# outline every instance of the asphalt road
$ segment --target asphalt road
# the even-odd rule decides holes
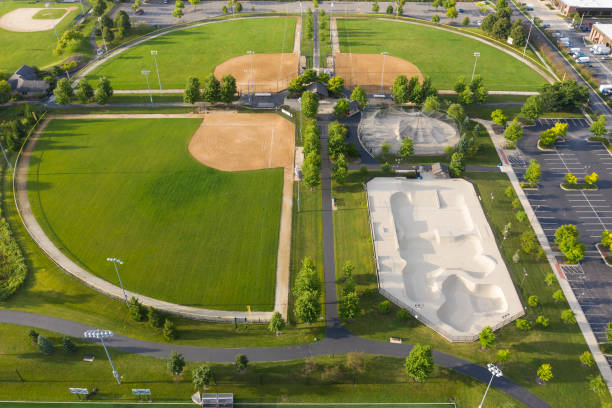
[[[581,235],[580,239],[586,246],[586,256],[579,266],[564,268],[564,272],[598,340],[605,341],[606,323],[612,320],[612,283],[610,279],[612,269],[603,262],[595,246],[601,239],[601,232],[607,229],[612,230],[612,157],[601,143],[586,142],[586,138],[590,135],[585,119],[567,119],[569,130],[567,140],[556,144],[556,150],[543,152],[537,149],[536,144],[540,134],[543,130],[551,127],[555,120],[537,120],[535,126],[524,128],[524,138],[517,144],[522,154],[510,152],[509,159],[519,177],[523,176],[529,160],[534,158],[541,164],[542,178],[538,191],[527,191],[528,198],[545,232],[550,243],[554,243],[554,232],[560,226],[566,224],[575,224]],[[583,181],[585,175],[596,171],[600,178],[598,191],[563,191],[560,186],[569,171]]]

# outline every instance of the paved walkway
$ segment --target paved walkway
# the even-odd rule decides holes
[[[575,315],[577,323],[579,327],[603,377],[608,385],[610,392],[612,392],[612,370],[608,362],[601,352],[598,345],[596,338],[572,289],[555,257],[554,252],[538,219],[524,191],[520,186],[520,182],[507,158],[503,147],[506,142],[502,135],[497,135],[490,124],[493,122],[477,119],[474,120],[484,125],[489,133],[502,162],[501,171],[507,175],[529,219],[540,244],[546,253],[549,263],[554,271],[561,288],[571,308]]]
[[[41,227],[33,214],[29,200],[27,189],[27,176],[30,158],[38,140],[51,119],[137,118],[189,118],[204,117],[204,115],[190,114],[102,114],[80,115],[50,116],[41,124],[28,143],[18,161],[14,184],[14,193],[21,219],[31,237],[50,259],[62,269],[90,287],[115,299],[124,300],[124,296],[120,287],[114,285],[107,281],[96,276],[82,268],[62,253],[49,238]],[[171,314],[184,316],[192,319],[227,322],[233,322],[235,318],[247,318],[251,321],[265,321],[269,320],[273,312],[257,312],[213,310],[201,308],[179,305],[144,296],[134,292],[126,290],[126,296],[130,298],[135,295],[145,306],[151,306]],[[281,312],[287,313],[290,241],[291,229],[291,209],[292,203],[287,203],[283,199],[283,209],[281,219],[281,238],[284,238],[286,245],[279,245],[279,253],[283,249],[283,255],[277,262],[277,282],[286,282],[286,289],[276,291],[278,302],[282,305]],[[292,168],[289,172],[289,183],[287,181],[287,169],[285,169],[285,184],[291,184],[287,188],[292,189],[291,174]],[[283,271],[279,271],[283,266],[287,269]],[[292,198],[292,190],[288,196]]]
[[[313,69],[318,70],[320,66],[319,38],[318,17],[319,17],[318,13],[318,9],[314,9],[313,14]]]

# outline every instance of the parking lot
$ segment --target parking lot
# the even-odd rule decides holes
[[[581,305],[594,333],[599,341],[605,341],[606,323],[612,320],[612,269],[604,263],[595,246],[600,241],[602,231],[612,229],[612,157],[600,143],[587,142],[586,138],[590,135],[586,119],[539,119],[534,126],[526,127],[524,137],[518,144],[520,151],[508,152],[509,160],[518,176],[522,178],[530,159],[535,159],[541,164],[542,178],[538,190],[525,192],[550,243],[554,245],[554,233],[560,225],[571,224],[576,225],[581,235],[580,239],[586,246],[586,257],[579,265],[563,266],[563,271]],[[556,151],[541,151],[537,149],[536,144],[541,132],[553,126],[556,121],[568,123],[568,139],[556,143]],[[581,180],[588,173],[597,172],[600,178],[598,191],[564,191],[560,187],[565,175],[570,172]],[[559,263],[563,262],[561,253],[557,252]]]

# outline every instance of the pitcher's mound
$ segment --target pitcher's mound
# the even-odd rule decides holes
[[[257,114],[230,112],[213,112],[205,115],[203,122],[190,141],[188,147],[190,153],[200,162],[210,167],[225,171],[255,170],[260,169],[292,166],[293,160],[295,132],[293,123],[276,114]]]
[[[358,85],[368,92],[373,93],[380,93],[381,77],[383,81],[384,92],[389,92],[397,75],[405,75],[410,78],[417,74],[422,83],[423,76],[419,69],[413,64],[401,58],[395,57],[388,55],[385,57],[379,54],[368,54],[338,53],[334,55],[335,75],[343,77],[348,88],[352,88]],[[384,61],[384,78],[382,75],[383,63]]]
[[[214,71],[215,76],[219,79],[224,75],[229,74],[236,78],[237,86],[241,93],[247,93],[249,84],[253,84],[254,92],[259,93],[278,92],[287,88],[290,81],[298,76],[298,55],[291,53],[282,53],[280,54],[261,54],[245,55],[233,58],[226,61],[217,66]],[[253,74],[251,79],[251,63],[253,70]]]
[[[77,7],[73,6],[65,9],[65,13],[60,18],[54,19],[35,19],[32,17],[42,10],[49,10],[45,8],[18,8],[7,13],[0,17],[0,28],[10,31],[19,32],[33,32],[50,30],[54,28],[66,15],[70,11],[77,9]]]

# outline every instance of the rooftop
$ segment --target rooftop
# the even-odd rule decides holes
[[[593,26],[605,36],[610,39],[612,39],[612,24],[607,24],[595,23]]]
[[[562,2],[568,6],[572,7],[581,8],[597,8],[612,9],[612,0],[562,0]]]

